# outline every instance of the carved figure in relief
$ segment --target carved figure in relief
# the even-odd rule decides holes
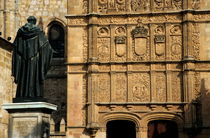
[[[111,9],[115,9],[115,0],[109,0],[109,8]]]
[[[98,54],[99,60],[108,61],[110,58],[110,38],[98,38],[98,45],[97,43],[98,47]]]
[[[133,82],[132,91],[133,97],[133,101],[145,102],[149,101],[150,84],[149,79],[149,75],[145,74],[133,74]]]
[[[135,85],[133,88],[133,96],[136,98],[134,99],[138,101],[143,99],[141,98],[144,97],[149,96],[147,94],[148,90],[147,86],[144,84],[138,84],[140,85]]]
[[[98,4],[99,4],[98,8],[99,12],[103,12],[102,13],[107,11],[108,8],[107,7],[108,0],[98,0]]]
[[[199,9],[200,7],[200,0],[193,0],[192,3],[192,9]]]

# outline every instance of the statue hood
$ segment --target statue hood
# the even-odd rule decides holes
[[[41,29],[35,25],[30,23],[27,23],[19,29],[18,34],[20,36],[27,39],[30,38],[34,37],[38,34],[40,33]]]

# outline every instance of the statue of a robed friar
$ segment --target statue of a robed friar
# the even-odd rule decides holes
[[[45,79],[47,72],[49,69],[52,57],[53,51],[43,31],[37,26],[36,25],[36,19],[34,16],[30,16],[27,20],[28,22],[18,30],[16,38],[14,42],[13,60],[12,63],[12,76],[14,76],[14,80],[17,85],[16,98],[15,96],[14,102],[19,102],[36,101],[40,99],[43,99],[43,92],[42,88],[43,82]]]

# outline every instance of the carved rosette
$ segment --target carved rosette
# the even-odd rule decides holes
[[[171,82],[172,82],[171,86],[172,85],[171,87],[172,91],[171,89],[172,95],[172,101],[175,102],[181,102],[182,85],[182,74],[179,72],[174,72],[173,74],[172,72],[172,76],[171,79],[172,77]]]
[[[122,73],[118,73],[117,75],[116,73],[115,80],[116,84],[115,85],[115,92],[114,90],[115,94],[115,101],[118,102],[126,102],[127,90],[127,78],[126,74]]]
[[[155,27],[154,34],[154,38],[155,52],[155,56],[156,60],[164,60],[165,58],[165,48],[166,50],[165,44],[166,40],[165,31],[165,26],[163,25],[156,25]]]
[[[149,45],[149,30],[147,26],[143,25],[139,25],[134,29],[133,29],[131,33],[133,38],[133,47],[132,45],[133,51],[133,60],[136,61],[140,61],[149,60],[149,48],[150,50]]]
[[[136,74],[132,74],[132,88],[131,86],[132,90],[132,101],[135,102],[149,102],[150,98],[150,75],[147,73],[143,73],[139,74],[135,73]]]
[[[167,93],[166,86],[166,75],[163,73],[156,73],[156,77],[155,75],[156,81],[154,81],[159,83],[155,85],[156,87],[156,92],[157,102],[166,102],[166,91]]]
[[[108,74],[99,74],[98,76],[99,84],[98,82],[99,87],[98,88],[98,98],[99,102],[110,102],[110,84],[111,86],[110,81],[110,75]]]
[[[182,26],[179,24],[175,24],[177,25],[172,25],[170,31],[170,46],[171,56],[171,60],[181,60],[182,58],[183,53],[182,38]]]
[[[102,62],[109,62],[110,60],[110,51],[111,53],[110,46],[110,29],[107,27],[100,27],[98,30],[97,46],[98,60]]]
[[[126,61],[127,49],[126,45],[127,45],[126,29],[124,26],[120,26],[122,27],[117,27],[115,31],[115,61]]]

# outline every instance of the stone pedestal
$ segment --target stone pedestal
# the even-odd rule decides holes
[[[52,111],[57,110],[57,106],[55,105],[44,102],[28,102],[26,103],[11,103],[2,105],[2,108],[6,110],[10,113],[9,132],[9,138],[48,138],[50,134],[50,116],[52,112]]]

